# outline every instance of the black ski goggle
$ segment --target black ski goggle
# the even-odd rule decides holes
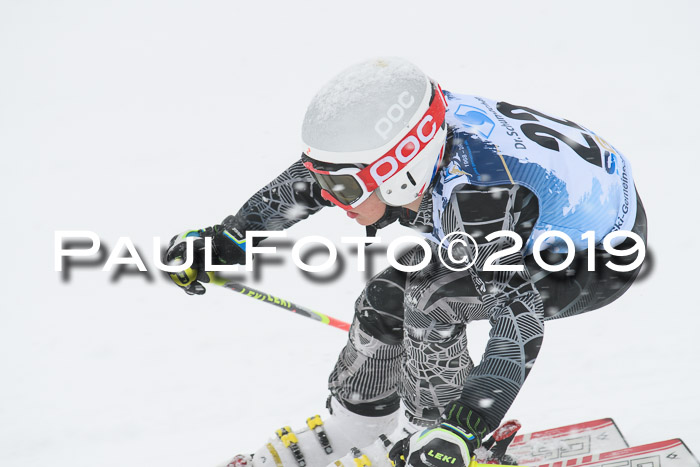
[[[346,210],[350,210],[362,203],[371,195],[371,190],[367,189],[364,183],[358,175],[364,167],[360,165],[349,164],[334,165],[315,160],[302,153],[302,161],[321,188],[323,198]]]

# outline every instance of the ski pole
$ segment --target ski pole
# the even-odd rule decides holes
[[[247,296],[279,307],[297,314],[345,331],[349,330],[350,324],[340,320],[305,307],[300,306],[289,301],[236,282],[230,282],[211,273],[208,273],[211,283],[215,284]]]

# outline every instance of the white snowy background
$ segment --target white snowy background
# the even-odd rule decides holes
[[[633,2],[590,1],[402,2],[66,1],[0,0],[0,181],[2,188],[2,291],[0,295],[0,465],[13,467],[52,466],[212,466],[237,453],[255,450],[281,425],[300,426],[308,415],[324,410],[327,376],[345,340],[344,333],[213,286],[204,297],[190,297],[168,284],[152,266],[152,239],[219,222],[300,155],[300,126],[307,103],[322,83],[350,64],[379,55],[399,55],[414,61],[449,90],[516,102],[571,119],[597,131],[629,156],[649,218],[649,239],[656,266],[651,275],[606,309],[547,325],[544,347],[527,383],[507,416],[521,419],[526,432],[603,417],[614,417],[631,445],[678,437],[700,452],[700,367],[697,192],[698,148],[700,9],[697,1]],[[153,275],[124,275],[115,283],[97,267],[73,269],[68,283],[54,269],[54,231],[87,229],[98,233],[109,253],[121,235],[132,238]],[[304,278],[287,258],[285,265],[266,265],[256,287],[349,321],[364,279],[343,247],[348,266],[340,281],[319,285]],[[338,209],[329,209],[289,230],[294,239],[323,232],[333,238],[364,233]],[[470,345],[477,359],[486,340],[488,324],[472,325]],[[397,227],[383,234],[387,241],[405,231]]]

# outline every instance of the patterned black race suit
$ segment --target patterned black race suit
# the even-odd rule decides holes
[[[441,222],[445,232],[465,231],[477,240],[479,253],[475,266],[459,273],[444,267],[438,259],[438,248],[434,244],[430,263],[418,272],[406,273],[390,267],[370,279],[355,304],[355,313],[347,345],[342,351],[329,379],[330,392],[344,405],[355,412],[367,415],[381,415],[397,410],[402,399],[412,422],[421,425],[433,424],[453,400],[478,412],[491,430],[496,428],[513,402],[535,361],[543,341],[545,321],[577,314],[604,306],[619,297],[631,284],[640,268],[626,275],[598,266],[595,272],[587,272],[585,256],[578,256],[570,268],[559,273],[546,273],[530,258],[518,252],[501,259],[500,264],[524,264],[525,272],[488,272],[483,270],[484,260],[490,255],[511,245],[512,240],[502,237],[489,243],[484,239],[489,233],[500,230],[513,230],[526,242],[538,217],[537,197],[525,187],[516,185],[485,187],[464,185],[454,191],[446,208],[433,220],[432,196],[424,196],[418,212],[392,207],[390,214],[404,226],[424,231],[432,230],[433,222]],[[320,195],[320,189],[299,160],[249,199],[236,215],[227,217],[222,225],[240,230],[282,230],[330,205]],[[491,330],[486,349],[479,365],[475,366],[467,350],[466,326],[473,320],[490,320]],[[423,258],[423,248],[415,247],[399,258],[402,264],[418,264]],[[634,231],[646,240],[646,217],[640,199]],[[456,149],[448,135],[444,167]],[[550,257],[547,261],[554,265],[558,259]]]

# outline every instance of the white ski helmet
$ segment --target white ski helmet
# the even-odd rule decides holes
[[[317,93],[309,105],[302,125],[302,138],[304,145],[302,159],[320,185],[324,198],[347,210],[354,208],[363,202],[376,190],[382,202],[394,206],[408,205],[422,195],[437,170],[442,157],[446,135],[445,115],[446,103],[439,85],[431,80],[419,69],[408,61],[397,58],[382,58],[368,61],[352,66],[336,76]]]

